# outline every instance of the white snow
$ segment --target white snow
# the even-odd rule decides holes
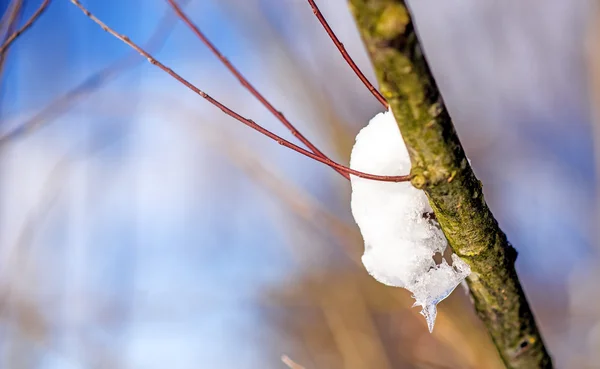
[[[411,291],[416,301],[414,306],[421,306],[430,331],[433,329],[437,312],[436,305],[450,294],[470,273],[470,267],[455,255],[451,256],[451,266],[444,259],[437,265],[433,258],[436,254],[443,255],[448,244],[446,238],[435,220],[428,219],[423,215],[432,212],[428,199],[424,192],[415,188],[408,182],[397,183],[377,181],[351,176],[352,193],[351,206],[353,215],[365,241],[365,250],[362,260],[367,270],[375,279],[384,284],[404,288]],[[410,171],[410,159],[399,129],[391,112],[377,114],[358,134],[351,154],[350,167],[359,171],[381,175],[407,175]]]

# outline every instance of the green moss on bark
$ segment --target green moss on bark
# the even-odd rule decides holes
[[[388,101],[400,128],[412,161],[412,184],[426,192],[440,224],[454,252],[470,265],[472,273],[467,281],[474,299],[476,311],[485,324],[507,368],[521,369],[552,368],[552,363],[538,330],[532,313],[519,282],[514,266],[516,252],[507,240],[484,200],[481,183],[474,175],[424,56],[412,23],[409,10],[402,0],[349,0],[349,4],[374,66],[382,93]]]

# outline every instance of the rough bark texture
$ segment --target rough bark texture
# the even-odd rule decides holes
[[[349,0],[350,7],[374,65],[381,89],[395,115],[411,158],[412,166],[412,185],[425,191],[438,220],[454,252],[470,265],[472,273],[467,280],[475,303],[476,311],[485,324],[507,368],[552,368],[552,363],[536,325],[534,318],[518,279],[514,266],[517,254],[498,225],[483,197],[481,182],[475,177],[425,59],[412,23],[409,10],[402,0]]]

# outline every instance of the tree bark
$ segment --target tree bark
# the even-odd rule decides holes
[[[438,220],[454,252],[470,265],[472,272],[467,280],[478,315],[486,326],[506,366],[516,369],[552,368],[552,361],[545,347],[514,267],[517,254],[498,224],[484,200],[481,183],[475,176],[469,163],[425,58],[412,22],[410,10],[403,0],[349,0],[350,7],[375,69],[382,93],[388,101],[399,126],[410,155],[412,164],[412,185],[425,191]]]

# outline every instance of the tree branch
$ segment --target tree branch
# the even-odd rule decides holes
[[[31,27],[35,22],[44,12],[47,8],[50,3],[50,0],[44,0],[39,7],[23,26],[10,35],[4,42],[0,47],[0,55],[4,55],[7,50],[17,38]]]
[[[23,0],[13,0],[7,7],[4,14],[0,20],[0,37],[2,40],[2,45],[6,44],[5,43],[17,28],[21,17],[23,12]],[[0,53],[0,83],[2,83],[2,78],[4,74],[4,68],[7,58],[8,52],[7,48]]]
[[[517,254],[498,225],[483,197],[481,182],[475,177],[428,66],[411,20],[410,12],[403,0],[349,0],[349,4],[375,69],[384,96],[389,103],[400,128],[412,161],[411,181],[414,186],[425,191],[438,220],[454,252],[470,265],[472,272],[467,281],[474,299],[476,311],[485,324],[507,368],[551,368],[552,364],[517,276],[514,265]]]

